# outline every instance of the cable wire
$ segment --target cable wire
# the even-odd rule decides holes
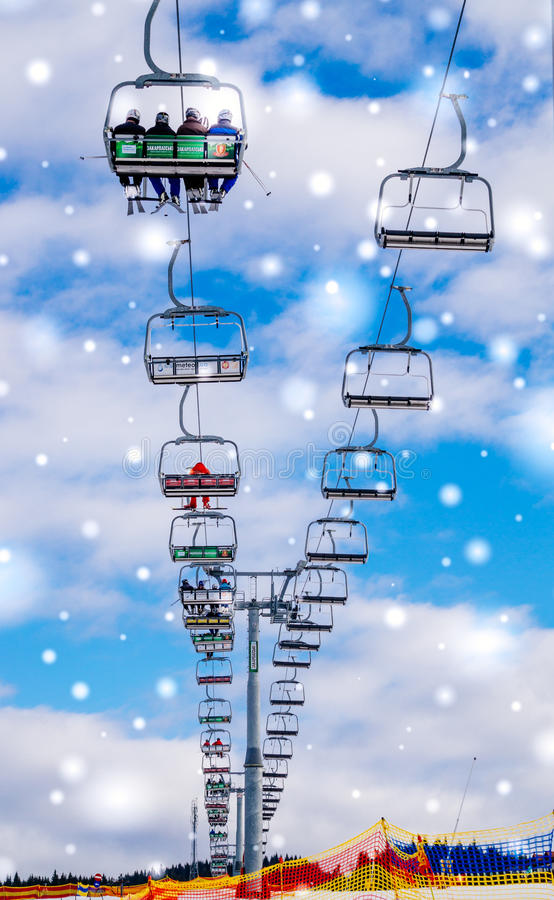
[[[182,52],[181,41],[180,18],[179,0],[176,0],[176,8],[177,30],[178,51],[179,65],[179,74],[182,74]],[[183,122],[185,118],[183,88],[181,84],[180,91],[182,117]]]

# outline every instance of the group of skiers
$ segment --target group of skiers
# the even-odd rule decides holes
[[[137,135],[159,137],[186,135],[238,135],[239,129],[232,125],[232,112],[226,108],[219,112],[216,124],[209,127],[204,125],[199,110],[190,106],[186,111],[185,119],[176,132],[169,126],[169,115],[166,111],[158,112],[154,126],[146,130],[140,123],[140,110],[130,108],[125,122],[113,128],[113,135]],[[170,196],[166,191],[162,179],[158,176],[149,176],[150,181],[158,196],[160,204],[170,201],[179,207],[180,199],[180,177],[169,177]],[[211,202],[220,202],[236,183],[237,176],[225,177],[220,186],[218,177],[208,177]],[[203,200],[203,184],[204,180],[202,176],[187,176],[184,181],[191,202],[197,202]],[[132,186],[128,176],[124,175],[119,177],[124,187],[127,198],[131,200],[139,196],[142,177],[138,175],[133,177]]]

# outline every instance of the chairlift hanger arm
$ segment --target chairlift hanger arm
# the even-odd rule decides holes
[[[450,100],[456,113],[460,125],[461,133],[461,146],[460,153],[456,161],[449,166],[446,166],[445,169],[450,171],[459,169],[460,165],[464,162],[467,148],[467,126],[458,99],[467,99],[467,95],[463,94],[442,94],[441,98]]]
[[[152,0],[151,5],[145,18],[144,33],[144,55],[146,63],[154,74],[160,76],[174,80],[177,76],[167,72],[158,66],[154,61],[151,54],[151,36],[152,22],[161,0]],[[217,79],[207,76],[193,76],[180,74],[182,78],[191,79],[196,78],[208,83],[214,82],[218,84]],[[143,76],[143,78],[148,78],[153,76]]]
[[[183,414],[185,401],[190,389],[191,385],[186,385],[181,398],[179,406],[179,423],[183,436],[176,439],[174,443],[178,445],[187,442],[196,442],[209,441],[220,444],[224,444],[225,440],[221,437],[216,435],[195,435],[188,431],[184,423],[184,418]],[[236,444],[231,441],[237,453],[237,461],[238,459],[238,448]],[[172,442],[166,442],[165,446]]]
[[[190,309],[191,307],[186,305],[178,300],[174,292],[173,269],[179,253],[183,245],[190,242],[190,234],[188,238],[169,242],[167,243],[174,248],[168,265],[168,293],[171,300],[175,305],[176,307]]]

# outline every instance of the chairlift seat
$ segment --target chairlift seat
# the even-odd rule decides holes
[[[405,249],[439,249],[490,252],[495,238],[492,190],[488,181],[474,173],[455,168],[414,167],[401,170],[386,177],[383,181],[380,188],[374,233],[377,244],[382,248]],[[458,194],[447,205],[443,205],[445,192],[434,190],[442,182],[449,191],[455,182]],[[410,209],[410,219],[416,219],[415,226],[399,227],[398,216]],[[464,216],[464,229],[449,228],[449,223],[456,224],[454,215]],[[438,214],[440,221],[433,221],[422,227],[430,212]],[[392,189],[395,194],[396,203],[386,199]],[[430,195],[422,196],[422,186],[428,186]],[[407,186],[406,194],[396,188],[406,182]],[[484,225],[482,229],[471,227],[480,223]],[[393,222],[387,225],[386,220],[393,218]],[[466,204],[468,190],[471,197]],[[433,179],[436,184],[428,184]],[[414,181],[418,184],[414,191]]]
[[[287,760],[292,758],[293,754],[292,741],[286,737],[269,737],[264,740],[262,754],[264,759],[269,760]]]
[[[296,602],[304,603],[345,605],[348,597],[347,577],[344,570],[329,565],[324,567],[318,566],[307,566],[296,576],[294,588],[294,598]]]
[[[175,517],[172,522],[169,543],[170,558],[174,561],[184,560],[233,562],[237,547],[236,530],[234,520],[229,516],[214,512],[204,512],[202,513],[190,513]],[[213,542],[208,538],[215,538]]]
[[[220,758],[212,755],[203,755],[202,764],[202,772],[205,774],[226,774],[230,772],[230,757],[227,755]]]
[[[190,630],[203,630],[207,628],[211,628],[218,629],[231,627],[233,619],[232,615],[215,615],[209,614],[207,615],[189,615],[185,617],[185,627]]]
[[[191,638],[196,652],[201,653],[226,652],[233,650],[234,642],[234,633],[224,633],[219,635],[201,634],[191,634]]]
[[[272,663],[274,667],[289,669],[308,669],[311,665],[311,652],[302,650],[291,654],[290,650],[287,651],[286,657],[279,657],[278,650],[281,649],[278,641],[275,645],[272,659]]]
[[[295,706],[302,706],[305,702],[304,688],[303,684],[293,679],[294,680],[279,680],[272,683],[270,690],[270,694],[269,701],[271,706],[282,706],[286,707]]]
[[[236,381],[242,380],[246,373],[248,358],[248,348],[244,320],[238,313],[211,306],[197,307],[182,306],[171,308],[150,317],[147,323],[144,352],[144,361],[149,380],[155,384],[177,384],[181,385]],[[212,353],[194,353],[194,335],[209,329],[219,329],[225,327],[238,328],[240,347],[236,352],[224,350]],[[163,354],[153,348],[153,334],[162,328],[169,328],[171,333],[165,332],[173,352]],[[180,336],[181,329],[190,331],[190,341],[175,340],[175,332]]]
[[[348,407],[382,409],[413,409],[428,410],[434,395],[433,375],[430,355],[423,350],[405,345],[374,344],[358,348],[349,352],[346,358],[343,380],[343,403]]]
[[[286,630],[291,631],[314,632],[326,632],[330,633],[333,629],[333,620],[322,622],[324,621],[314,621],[310,619],[300,618],[293,618],[290,613],[285,623]]]
[[[200,702],[198,710],[198,719],[200,724],[221,724],[231,722],[232,714],[230,701],[220,698],[210,698]]]
[[[293,650],[318,651],[320,648],[320,642],[317,642],[308,638],[299,637],[297,638],[284,638],[279,640],[279,648],[285,650]]]
[[[344,499],[353,500],[360,499],[393,500],[396,495],[397,485],[394,458],[390,452],[373,447],[354,447],[350,446],[329,451],[325,454],[321,483],[321,491],[324,499]]]
[[[163,475],[162,489],[165,496],[189,497],[210,495],[211,496],[235,496],[238,486],[238,477],[234,475]]]
[[[243,144],[242,135],[178,135],[174,137],[162,138],[155,135],[145,136],[113,136],[111,129],[107,129],[106,135],[113,171],[119,176],[123,175],[171,177],[210,176],[232,177],[239,174],[241,152]]]
[[[266,730],[266,734],[270,737],[281,737],[296,736],[299,731],[298,717],[292,713],[280,712],[282,713],[272,713],[267,717]]]
[[[353,519],[328,517],[310,523],[307,530],[305,548],[305,555],[308,562],[337,562],[362,564],[367,561],[369,553],[366,527],[362,522]]]
[[[196,667],[196,676],[197,684],[201,685],[214,684],[228,684],[232,683],[233,677],[233,673],[230,659],[223,657],[210,657],[210,658],[199,660]]]

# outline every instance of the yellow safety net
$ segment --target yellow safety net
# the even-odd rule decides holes
[[[341,845],[306,858],[282,862],[252,874],[214,878],[200,878],[187,882],[178,882],[166,877],[158,880],[150,879],[146,885],[95,888],[88,885],[36,886],[22,888],[0,887],[0,900],[31,900],[42,897],[121,895],[136,900],[239,900],[246,898],[289,900],[293,897],[305,900],[331,900],[339,895],[345,900],[381,898],[389,900],[477,900],[485,897],[491,900],[554,900],[552,843],[554,831],[554,812],[537,820],[512,826],[452,834],[413,834],[382,819],[371,828]]]

